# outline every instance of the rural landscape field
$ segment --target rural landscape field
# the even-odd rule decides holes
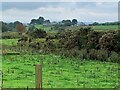
[[[36,88],[35,75],[36,77],[35,66],[41,64],[42,66],[42,88],[99,88],[112,88],[119,89],[119,80],[120,76],[119,72],[120,52],[120,35],[119,22],[115,21],[109,22],[110,21],[98,22],[91,22],[89,23],[80,21],[79,18],[74,18],[70,19],[66,18],[58,21],[52,21],[51,18],[45,17],[40,15],[35,18],[31,18],[29,23],[25,23],[19,20],[8,22],[4,21],[0,21],[1,25],[1,36],[0,41],[1,49],[0,64],[1,69],[0,70],[1,79],[0,77],[1,84],[1,88]],[[5,7],[6,5],[18,8],[21,8],[16,6],[17,3],[3,3],[3,10],[7,10]],[[63,3],[66,5],[73,5],[70,3]],[[92,2],[88,4],[95,5]],[[39,4],[34,3],[34,4],[39,6]],[[32,4],[29,2],[28,6]],[[51,4],[45,4],[44,2],[45,6]],[[24,3],[18,3],[22,5]],[[85,6],[88,3],[84,3]],[[50,12],[48,10],[48,15]],[[52,4],[52,6],[56,3]],[[103,4],[106,5],[108,4]]]

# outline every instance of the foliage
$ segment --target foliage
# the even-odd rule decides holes
[[[99,41],[100,37],[104,34],[103,33],[95,31],[92,31],[87,34],[88,39],[87,44],[87,48],[90,49],[94,48],[95,49],[100,49]]]
[[[37,19],[32,19],[30,23],[31,25],[40,24],[49,24],[50,22],[50,20],[45,20],[43,16],[42,18],[41,16]]]
[[[21,23],[17,23],[16,25],[16,29],[20,35],[25,32],[25,26]]]
[[[17,32],[3,32],[1,38],[4,39],[16,39],[20,38],[20,37]]]
[[[44,30],[40,29],[35,29],[35,30],[30,32],[29,35],[33,37],[34,38],[44,38],[48,35],[47,34]]]
[[[112,33],[107,33],[103,35],[102,36],[99,41],[100,45],[101,50],[102,49],[111,51],[114,50],[115,41],[114,38],[114,34]]]
[[[16,27],[17,24],[22,23],[18,21],[14,21],[16,22],[11,23],[13,22],[8,23],[2,22],[0,22],[1,23],[0,26],[1,24],[0,28],[2,29],[2,32],[7,32],[16,31],[15,27]]]
[[[116,31],[116,33],[114,35],[114,39],[115,43],[114,47],[115,51],[119,52],[120,50],[120,30]]]
[[[73,19],[72,22],[73,25],[76,25],[78,23],[77,19]]]
[[[72,24],[71,20],[62,20],[62,24],[65,26],[71,26]]]
[[[120,57],[118,53],[113,51],[112,50],[111,55],[107,60],[111,62],[120,62]]]
[[[91,24],[89,24],[90,26],[93,25],[93,26],[100,25],[98,26],[102,25],[106,26],[110,25],[108,26],[113,25],[119,25],[119,22],[109,22],[101,23],[95,22]]]
[[[2,32],[12,31],[16,28],[12,27],[10,27],[12,26],[8,24],[3,22],[0,22],[1,24],[0,28],[2,29]]]

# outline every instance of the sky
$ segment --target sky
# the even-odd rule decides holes
[[[0,15],[2,15],[0,19],[1,20],[6,21],[4,22],[9,22],[20,21],[24,23],[30,23],[30,20],[34,18],[35,19],[36,19],[40,16],[42,16],[46,19],[49,19],[51,21],[62,21],[64,19],[69,19],[71,20],[75,18],[76,19],[80,22],[111,22],[118,21],[118,2],[2,2],[2,9],[0,9]]]

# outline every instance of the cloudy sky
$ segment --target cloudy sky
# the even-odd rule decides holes
[[[37,17],[42,16],[46,19],[50,19],[52,21],[60,21],[64,19],[70,19],[72,20],[74,18],[78,19],[81,22],[103,22],[114,21],[118,21],[118,2],[3,2],[2,5],[2,10],[1,8],[0,13],[2,13],[2,18],[0,19],[6,22],[13,22],[17,20],[18,20],[24,23],[29,23],[32,18],[39,18]]]

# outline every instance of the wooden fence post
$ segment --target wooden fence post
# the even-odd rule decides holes
[[[42,90],[42,65],[36,65],[35,72],[36,85],[36,90]]]

